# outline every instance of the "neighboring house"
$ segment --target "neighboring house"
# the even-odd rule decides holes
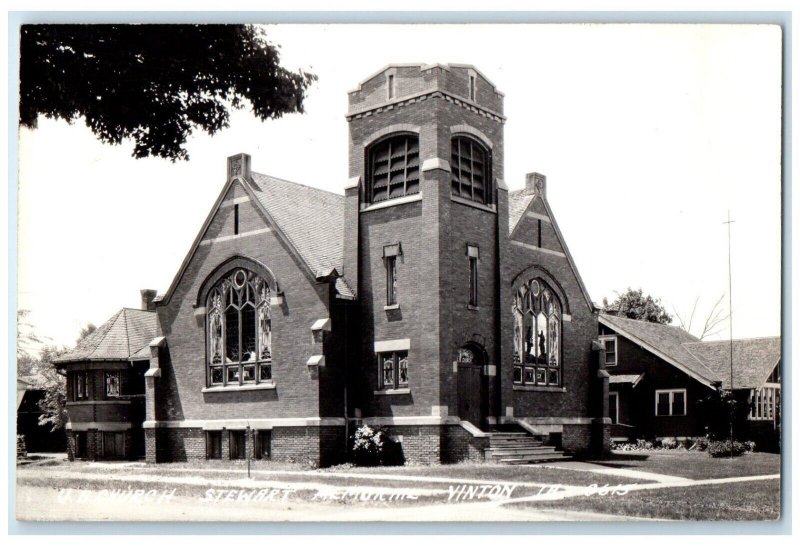
[[[142,310],[124,308],[79,342],[76,348],[54,360],[54,365],[66,374],[66,406],[70,422],[66,425],[70,459],[130,459],[144,456],[144,433],[143,429],[145,397],[145,372],[149,369],[150,350],[148,344],[157,336],[156,314],[153,310],[152,300],[156,295],[154,291],[142,290]]]
[[[641,438],[685,438],[703,436],[707,431],[701,402],[718,389],[731,390],[731,343],[727,341],[703,342],[678,327],[624,318],[601,312],[599,317],[600,339],[605,345],[605,367],[609,374],[609,412],[612,422],[612,438],[616,441],[629,441]],[[780,337],[733,340],[733,388],[739,397],[752,405],[747,435],[763,440],[772,435],[771,441],[776,441],[780,422]]]
[[[17,434],[24,436],[26,449],[28,453],[37,452],[65,452],[67,447],[66,436],[63,430],[52,431],[50,425],[39,425],[39,418],[42,414],[39,404],[44,398],[46,393],[45,389],[36,386],[36,378],[17,378]]]
[[[609,446],[609,423],[603,412],[607,380],[598,365],[597,315],[548,205],[544,175],[529,174],[524,189],[509,192],[503,180],[503,95],[474,67],[463,65],[391,65],[368,78],[349,94],[349,178],[342,196],[251,171],[248,154],[229,157],[226,182],[168,290],[153,301],[155,312],[124,310],[143,321],[135,336],[92,334],[91,344],[102,339],[103,351],[81,351],[59,360],[69,376],[71,436],[77,452],[106,457],[106,435],[122,430],[126,457],[139,454],[142,427],[147,461],[253,457],[330,464],[345,459],[349,435],[360,423],[385,427],[401,444],[406,461],[444,462],[483,457],[493,427],[518,424],[533,433],[550,435],[568,451],[601,450]],[[121,372],[121,390],[110,394],[109,377]],[[145,416],[137,412],[144,397]]]

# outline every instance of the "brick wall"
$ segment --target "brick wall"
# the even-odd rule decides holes
[[[314,352],[310,327],[317,319],[329,317],[330,286],[311,280],[274,232],[263,234],[236,238],[199,246],[179,282],[170,301],[158,309],[160,325],[168,340],[168,351],[161,363],[162,377],[156,380],[157,420],[238,418],[267,414],[273,417],[306,417],[319,415],[319,380],[309,372],[306,362]],[[199,321],[194,315],[194,306],[199,296],[205,306],[204,296],[200,291],[206,280],[221,264],[236,256],[250,258],[266,265],[280,282],[284,295],[284,304],[272,308],[273,350],[272,374],[276,385],[275,390],[235,391],[216,393],[202,393],[206,385],[206,334],[204,316]],[[233,234],[233,206],[219,208],[203,239],[210,239]],[[240,233],[268,225],[253,203],[244,202],[239,205]],[[245,196],[240,186],[236,183],[227,194],[226,199]]]
[[[497,326],[497,246],[498,222],[507,222],[507,212],[497,214],[451,201],[450,174],[441,170],[421,172],[422,201],[359,213],[346,205],[345,225],[358,223],[358,230],[349,230],[351,236],[358,236],[359,253],[353,250],[353,241],[345,241],[345,271],[358,271],[361,356],[357,359],[362,370],[353,389],[361,399],[353,404],[366,416],[430,415],[431,406],[446,406],[450,415],[457,414],[457,382],[452,366],[459,348],[469,340],[482,343],[490,356],[490,364],[495,364],[499,354],[496,349]],[[424,100],[350,121],[350,175],[366,181],[364,169],[365,148],[376,131],[394,125],[420,126],[420,164],[430,158],[451,159],[451,126],[470,125],[491,139],[493,181],[501,178],[503,170],[503,143],[502,124],[439,97]],[[410,338],[410,395],[372,396],[378,384],[378,372],[373,343],[378,340]],[[397,265],[399,310],[385,311],[385,267],[382,250],[384,245],[401,242],[403,254]],[[467,309],[469,276],[466,248],[467,242],[479,245],[479,310]],[[363,95],[369,95],[386,82],[381,77],[364,85]],[[419,75],[418,69],[402,72],[404,78]],[[484,412],[495,411],[486,397]]]
[[[489,447],[489,438],[474,437],[466,430],[462,427],[457,425],[444,427],[443,434],[442,463],[454,463],[467,460],[477,462],[481,462],[485,460],[485,454],[484,450]]]
[[[569,453],[586,453],[590,451],[592,440],[592,426],[588,424],[584,425],[580,425],[564,424],[562,434],[562,449]]]

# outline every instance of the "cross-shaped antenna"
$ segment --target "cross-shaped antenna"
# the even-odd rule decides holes
[[[729,288],[729,326],[730,348],[730,368],[731,392],[733,392],[733,344],[732,321],[732,278],[731,255],[731,224],[735,222],[731,218],[729,209],[727,212],[727,220],[722,224],[727,225],[728,237],[728,258]]]

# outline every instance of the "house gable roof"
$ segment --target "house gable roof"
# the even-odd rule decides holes
[[[619,335],[644,348],[703,384],[712,388],[719,383],[721,378],[703,361],[692,353],[684,345],[688,343],[699,343],[699,339],[687,332],[675,326],[630,319],[607,314],[601,313],[598,320],[603,325],[613,330]]]
[[[53,361],[55,364],[83,361],[129,360],[156,336],[157,328],[157,317],[155,312],[135,309],[123,308],[97,329],[79,342],[76,347]]]
[[[781,337],[764,337],[763,338],[733,339],[733,386],[738,389],[743,388],[749,389],[761,387],[781,360]],[[731,389],[731,344],[729,340],[708,342],[690,343],[685,344],[685,348],[694,355],[703,359],[710,366],[722,380],[723,389]]]

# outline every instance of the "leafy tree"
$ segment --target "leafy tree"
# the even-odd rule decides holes
[[[29,367],[31,363],[35,359],[32,354],[36,347],[44,342],[35,332],[32,324],[29,320],[30,310],[22,309],[17,309],[17,342],[16,351],[18,366],[18,372],[20,366]]]
[[[76,341],[76,344],[78,344],[84,339],[94,332],[98,327],[92,323],[87,323],[87,325],[80,330],[79,336]]]
[[[317,76],[301,71],[295,73],[281,67],[277,46],[269,44],[262,30],[248,25],[24,25],[21,30],[20,60],[20,125],[34,129],[39,115],[71,122],[81,117],[103,143],[120,144],[125,137],[134,139],[133,157],[139,158],[153,156],[171,159],[189,159],[184,144],[195,127],[212,134],[229,125],[230,108],[241,109],[248,102],[254,115],[262,120],[278,118],[287,113],[302,113],[305,93]]]
[[[39,407],[42,413],[39,417],[39,424],[45,426],[49,425],[52,431],[62,429],[68,421],[66,409],[66,380],[52,364],[53,360],[69,351],[66,347],[59,347],[50,345],[43,348],[40,354],[40,365],[37,376],[42,383],[38,386],[45,389],[45,397],[39,401]]]
[[[649,295],[644,295],[642,289],[635,290],[629,287],[623,294],[617,294],[616,300],[609,304],[606,298],[603,299],[603,304],[606,310],[614,312],[619,316],[632,319],[664,324],[668,324],[672,322],[672,318],[661,304],[660,300]]]

